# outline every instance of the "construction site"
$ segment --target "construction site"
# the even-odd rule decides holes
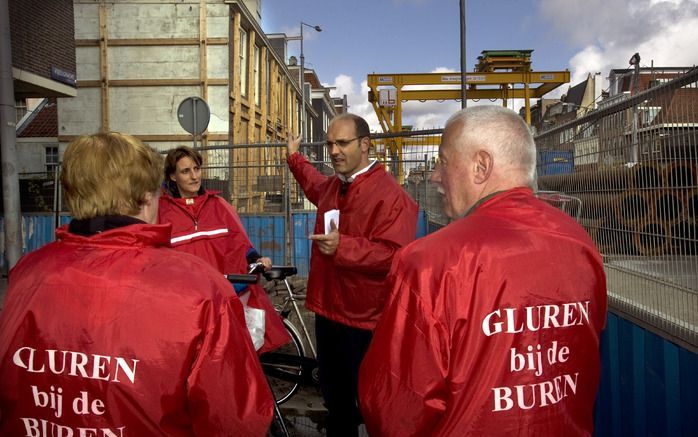
[[[371,133],[371,154],[419,205],[418,238],[450,225],[435,183],[430,182],[444,129],[417,130],[403,123],[406,102],[463,101],[467,105],[486,100],[506,107],[518,101],[519,113],[534,133],[537,155],[536,196],[566,212],[585,228],[602,255],[607,281],[609,311],[602,339],[602,377],[594,415],[595,435],[693,435],[698,423],[692,409],[698,399],[698,204],[698,69],[694,66],[640,67],[640,59],[595,75],[573,84],[569,70],[537,71],[537,51],[531,48],[483,49],[469,72],[418,72],[366,73],[367,97],[381,128]],[[236,209],[253,245],[277,264],[297,266],[294,288],[303,293],[309,270],[316,207],[305,196],[286,164],[286,144],[291,138],[302,134],[301,153],[326,176],[334,173],[326,145],[327,126],[334,116],[352,111],[346,98],[324,84],[321,74],[289,54],[288,43],[297,37],[262,31],[260,1],[209,0],[141,1],[58,0],[43,6],[40,15],[54,18],[61,49],[46,42],[44,51],[29,55],[32,42],[20,28],[38,33],[36,11],[9,0],[16,123],[16,140],[22,255],[55,241],[54,229],[71,221],[60,187],[61,160],[67,145],[82,134],[103,131],[127,132],[163,153],[180,145],[191,145],[203,154],[203,187],[215,191]],[[296,436],[324,435],[322,398],[315,387],[304,387],[296,398],[281,406]],[[284,300],[282,282],[265,287],[277,304]],[[313,313],[303,310],[303,318],[312,327]],[[555,275],[555,266],[547,266],[541,275]],[[8,272],[7,254],[2,266]]]

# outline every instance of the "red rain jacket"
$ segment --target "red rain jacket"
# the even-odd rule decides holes
[[[529,188],[518,188],[495,195],[465,217],[406,247],[396,257],[390,275],[396,282],[361,369],[359,388],[361,409],[370,435],[382,436],[590,435],[593,427],[592,413],[600,373],[599,338],[606,316],[606,284],[601,256],[583,228],[562,212],[535,198]]]
[[[175,198],[166,193],[161,194],[158,213],[158,223],[172,223],[171,247],[176,250],[193,254],[203,259],[224,274],[240,274],[247,273],[246,253],[252,246],[234,208],[217,194],[208,191],[194,198]],[[265,310],[265,341],[259,353],[273,350],[290,341],[290,337],[264,290],[259,285],[249,285],[250,295],[247,304],[251,307]]]
[[[340,194],[341,182],[337,176],[327,177],[323,175],[298,152],[288,158],[289,166],[308,199],[317,206],[317,213],[314,234],[324,234],[324,212],[334,209],[340,210],[339,227],[340,241],[337,251],[332,257],[320,253],[316,245],[312,245],[310,273],[307,289],[306,306],[311,310],[331,320],[350,326],[363,329],[374,329],[389,291],[386,279],[393,257],[397,250],[415,238],[418,206],[380,164],[376,163],[366,172],[356,177],[344,195]]]
[[[58,240],[23,257],[10,273],[8,294],[0,321],[0,435],[79,435],[218,436],[264,436],[273,415],[272,397],[246,329],[242,307],[226,280],[202,260],[161,247],[169,244],[170,226],[134,224],[86,237],[68,233],[65,226],[57,231]]]

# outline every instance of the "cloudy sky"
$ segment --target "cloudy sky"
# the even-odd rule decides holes
[[[627,68],[630,57],[636,52],[640,53],[642,66],[661,66],[678,67],[698,64],[698,0],[466,0],[467,52],[467,69],[471,72],[481,51],[497,49],[533,49],[532,66],[537,71],[570,69],[573,86],[591,73],[600,72],[605,78],[611,68]],[[304,51],[307,68],[314,68],[324,85],[336,87],[332,95],[347,94],[351,111],[367,117],[373,129],[379,130],[377,119],[367,99],[366,76],[371,73],[415,73],[441,71],[460,71],[460,35],[459,0],[262,0],[262,27],[269,33],[284,32],[288,35],[299,35],[299,22],[322,26],[322,33],[304,27]],[[442,127],[449,115],[461,107],[459,102],[410,102],[403,105],[403,122],[419,128]],[[299,55],[299,42],[289,42],[290,55]],[[556,97],[566,91],[567,85],[554,91]]]

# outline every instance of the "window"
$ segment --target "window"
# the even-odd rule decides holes
[[[26,99],[18,99],[20,100],[15,100],[16,114],[16,123],[20,123],[19,122],[26,114],[28,112],[27,103]]]
[[[59,162],[59,152],[57,146],[45,146],[45,167],[47,173],[53,173],[57,170]]]
[[[254,91],[255,95],[254,98],[256,106],[261,106],[261,51],[259,46],[254,45],[254,66],[253,64],[254,71]]]
[[[240,67],[240,79],[241,95],[245,98],[247,95],[247,78],[248,74],[247,55],[247,42],[248,34],[244,29],[240,28],[240,45],[239,49]]]

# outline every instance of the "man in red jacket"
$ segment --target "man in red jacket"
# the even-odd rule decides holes
[[[57,232],[58,240],[23,257],[10,272],[8,293],[0,321],[0,436],[67,436],[90,435],[167,436],[264,436],[272,418],[273,400],[246,328],[242,307],[227,281],[204,260],[169,249],[170,225],[155,225],[162,174],[162,157],[133,137],[112,132],[81,137],[70,144],[65,152],[61,179],[73,220]]]
[[[536,198],[530,187],[534,181],[535,146],[527,126],[515,112],[498,106],[479,106],[459,111],[447,122],[439,150],[439,161],[432,177],[443,197],[445,213],[454,221],[442,229],[404,248],[395,258],[391,271],[394,287],[361,369],[359,390],[362,411],[371,436],[591,435],[593,426],[592,410],[599,380],[599,336],[605,322],[606,292],[602,259],[586,231],[567,215]]]
[[[308,198],[318,208],[313,240],[306,306],[316,313],[316,331],[321,389],[328,409],[328,436],[356,436],[361,419],[357,405],[358,370],[389,290],[386,279],[393,256],[398,249],[415,238],[418,206],[385,170],[381,164],[369,161],[370,134],[368,125],[364,119],[352,114],[342,114],[332,120],[328,129],[327,148],[336,174],[331,177],[324,176],[298,152],[300,137],[291,139],[288,144],[288,165]]]

